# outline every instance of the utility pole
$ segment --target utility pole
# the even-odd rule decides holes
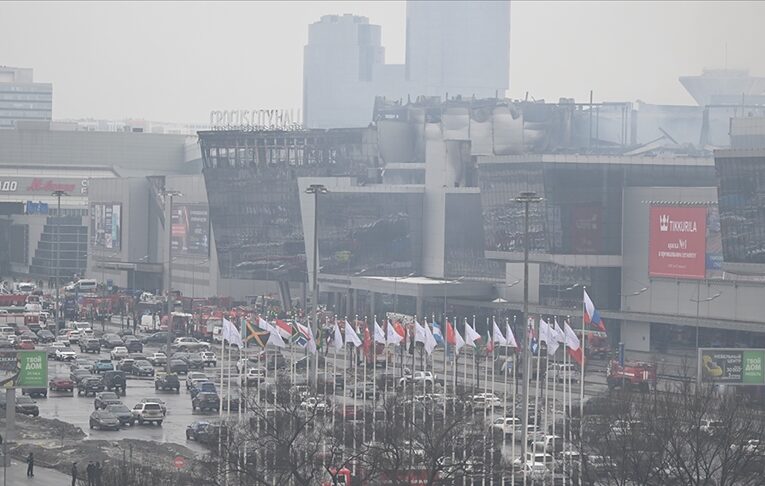
[[[172,342],[172,327],[173,323],[171,314],[172,308],[172,239],[172,212],[173,198],[184,196],[180,191],[165,190],[163,194],[165,197],[165,204],[167,211],[165,221],[167,232],[167,279],[165,283],[166,299],[166,315],[168,320],[166,346],[166,353],[168,357],[166,365],[166,371],[170,374],[170,349]]]
[[[529,255],[529,208],[531,203],[538,203],[544,200],[534,192],[521,192],[513,201],[524,205],[524,255],[523,300],[523,310],[522,323],[524,332],[522,332],[521,347],[523,354],[523,372],[525,372],[522,389],[522,395],[524,402],[524,413],[522,419],[522,430],[524,431],[524,440],[521,441],[521,461],[526,461],[527,444],[525,439],[525,435],[528,425],[529,397],[529,384],[530,352],[528,345],[528,325],[529,277],[529,269],[528,265]]]
[[[319,296],[318,285],[318,225],[319,203],[319,196],[329,192],[325,185],[319,184],[311,184],[304,192],[314,195],[314,215],[313,238],[313,255],[312,294],[312,320],[310,328],[314,339],[318,338],[319,331],[318,320],[318,300]],[[309,376],[314,387],[317,385],[319,357],[319,353],[314,353],[313,365],[314,369],[312,374],[309,371]]]
[[[56,259],[54,283],[55,287],[55,296],[56,298],[54,311],[56,327],[57,331],[59,328],[60,300],[60,285],[59,280],[60,258],[60,233],[61,211],[61,197],[67,195],[63,190],[57,190],[52,193],[53,196],[57,198],[56,230]]]

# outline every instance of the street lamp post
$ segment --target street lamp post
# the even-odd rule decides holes
[[[529,282],[529,268],[528,264],[529,256],[529,212],[530,204],[541,202],[543,199],[534,192],[522,192],[511,201],[524,205],[524,248],[523,308],[522,326],[527,326],[528,318]],[[529,382],[528,378],[530,363],[527,332],[522,332],[522,337],[523,363],[524,377],[522,389],[522,394],[524,401],[524,413],[522,419],[522,429],[525,433],[527,429],[529,406]],[[521,458],[525,461],[527,449],[527,444],[525,438],[521,442]]]
[[[167,231],[167,280],[165,284],[166,296],[166,315],[168,320],[166,342],[166,352],[169,356],[172,339],[172,319],[171,315],[172,305],[172,238],[172,214],[173,198],[184,196],[180,191],[165,190],[162,194],[166,197],[165,203],[167,207],[167,215],[165,219]],[[168,359],[166,364],[167,372],[170,373],[170,359]]]
[[[60,294],[59,284],[60,254],[60,232],[61,210],[61,197],[67,195],[66,191],[58,190],[52,193],[53,196],[57,198],[56,230],[56,256],[55,275],[54,279],[56,298],[54,314],[55,314],[56,329],[59,329]]]
[[[696,303],[696,323],[695,342],[695,346],[698,351],[699,345],[699,339],[700,317],[700,302],[710,302],[721,296],[723,292],[718,292],[713,295],[703,299],[700,298],[700,280],[697,286],[697,296],[695,299],[691,297],[690,301]]]
[[[319,296],[318,285],[318,225],[319,203],[319,195],[326,194],[330,191],[322,184],[311,184],[304,192],[314,195],[314,215],[313,238],[313,260],[312,265],[313,269],[312,280],[312,304],[313,306],[312,313],[311,332],[315,340],[319,334],[318,317],[318,300]],[[313,378],[312,382],[315,387],[318,377],[319,353],[314,353],[313,367],[314,367],[313,373],[309,372],[309,376]]]

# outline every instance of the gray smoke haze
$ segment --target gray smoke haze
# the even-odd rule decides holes
[[[35,80],[54,83],[54,118],[142,118],[165,121],[206,122],[211,109],[300,108],[302,98],[302,52],[307,39],[307,25],[324,14],[351,13],[368,16],[371,22],[382,25],[387,63],[403,63],[405,47],[405,4],[401,2],[174,2],[160,3],[138,2],[0,2],[0,64],[35,68]],[[765,75],[765,2],[513,2],[511,13],[511,97],[523,97],[527,90],[532,97],[553,100],[563,96],[584,100],[593,88],[596,100],[642,100],[655,103],[689,104],[693,102],[676,79],[681,75],[699,74],[704,67],[724,67],[727,55],[727,67],[748,67],[754,75]]]

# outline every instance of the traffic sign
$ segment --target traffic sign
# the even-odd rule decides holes
[[[185,465],[185,461],[184,457],[180,456],[176,456],[173,461],[174,466],[178,469],[182,469]]]

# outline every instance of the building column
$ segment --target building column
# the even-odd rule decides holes
[[[423,296],[419,295],[417,296],[416,297],[416,314],[421,320],[423,316],[424,299]]]
[[[369,301],[370,317],[372,317],[376,316],[376,293],[372,291],[369,291],[368,296],[369,294]]]
[[[649,322],[627,321],[622,321],[620,329],[621,333],[621,341],[624,345],[625,349],[631,351],[650,352],[650,339],[651,325]]]

